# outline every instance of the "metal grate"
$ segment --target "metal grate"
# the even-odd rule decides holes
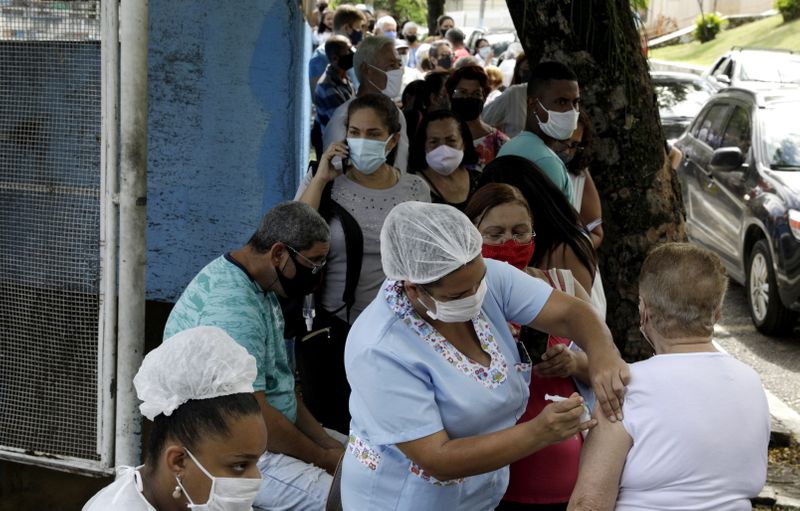
[[[100,261],[100,175],[101,89],[99,1],[0,0],[0,448],[93,460],[99,460],[97,441],[98,402],[97,392]]]

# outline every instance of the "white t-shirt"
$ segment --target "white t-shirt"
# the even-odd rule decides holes
[[[616,511],[662,510],[729,511],[751,509],[750,498],[758,495],[766,480],[770,419],[766,398],[759,377],[753,369],[724,353],[662,354],[631,365],[631,381],[625,397],[623,425],[633,440],[621,478]]]
[[[500,130],[511,138],[515,137],[524,130],[527,116],[527,83],[522,84],[513,85],[505,90],[501,95],[485,106],[481,116],[484,122]]]
[[[143,466],[137,467],[122,466],[117,468],[117,476],[115,481],[95,494],[84,506],[82,511],[106,511],[110,510],[133,511],[157,511],[145,498],[142,493],[143,489],[141,477],[139,471]]]

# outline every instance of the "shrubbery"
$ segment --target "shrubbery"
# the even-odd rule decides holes
[[[776,0],[776,7],[780,12],[783,18],[784,22],[788,22],[800,18],[800,0]]]
[[[722,28],[723,21],[719,15],[715,13],[708,13],[703,16],[698,16],[695,22],[696,27],[695,32],[695,38],[702,42],[705,42],[713,40]],[[781,2],[785,0],[777,0]],[[792,0],[795,1],[800,1],[800,0]]]

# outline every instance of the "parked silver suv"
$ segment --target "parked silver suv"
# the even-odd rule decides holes
[[[743,87],[753,89],[765,87],[773,88],[777,85],[782,86],[795,87],[800,86],[800,55],[789,50],[752,48],[744,47],[733,47],[730,51],[721,56],[702,76],[718,89],[730,86]]]

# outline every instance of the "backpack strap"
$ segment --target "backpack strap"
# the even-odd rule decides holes
[[[347,323],[350,323],[350,311],[355,302],[355,294],[360,277],[363,259],[363,236],[360,226],[353,216],[342,206],[331,198],[333,182],[329,182],[323,191],[320,203],[320,213],[328,222],[334,216],[340,219],[344,233],[346,254],[346,268],[345,287],[342,298],[343,305],[330,313],[334,314],[346,308]]]

